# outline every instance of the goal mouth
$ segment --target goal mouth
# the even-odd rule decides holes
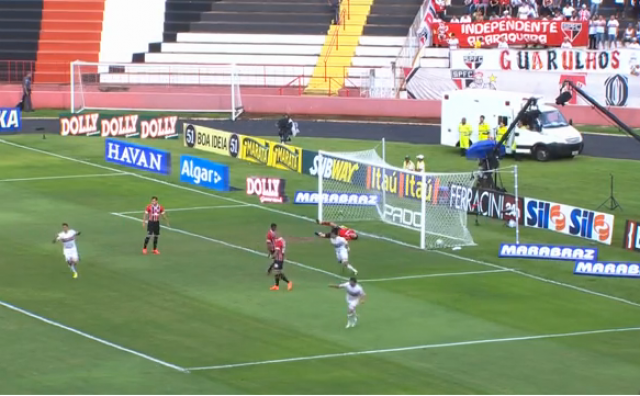
[[[76,61],[70,64],[71,81],[70,86],[70,113],[79,113],[83,111],[103,110],[129,112],[134,111],[208,113],[229,114],[232,120],[236,120],[244,111],[237,69],[235,65],[192,65],[170,64],[82,62]]]

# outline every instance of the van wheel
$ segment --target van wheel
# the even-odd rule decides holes
[[[548,148],[544,146],[536,146],[533,151],[534,157],[537,161],[544,162],[549,160],[550,154]]]

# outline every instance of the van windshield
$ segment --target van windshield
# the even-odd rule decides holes
[[[539,119],[541,124],[543,128],[555,128],[568,126],[567,122],[563,115],[557,110],[542,112]]]

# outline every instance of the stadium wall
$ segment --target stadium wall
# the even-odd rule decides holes
[[[130,63],[134,53],[147,52],[149,48],[149,44],[162,42],[165,17],[166,2],[155,0],[105,0],[104,16],[99,58],[101,62],[117,62]],[[144,14],[144,18],[139,17]]]
[[[296,115],[402,118],[410,118],[433,121],[440,120],[440,101],[430,100],[375,99],[367,98],[261,95],[242,95],[245,112],[256,114],[281,114],[285,112]],[[93,103],[100,101],[103,106],[109,106],[134,109],[143,107],[147,103],[157,98],[158,93],[94,93]],[[68,112],[70,101],[69,92],[35,89],[33,96],[34,108],[50,108]],[[602,125],[607,120],[590,106],[568,105],[559,109],[569,119],[573,119],[574,123],[588,125]],[[13,107],[21,98],[20,86],[6,85],[0,87],[0,107]],[[640,113],[637,109],[609,107],[609,110],[630,126],[636,128],[640,128]],[[178,100],[201,100],[200,96],[189,99],[189,94],[181,96]]]

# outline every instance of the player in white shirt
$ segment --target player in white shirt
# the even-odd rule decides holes
[[[357,275],[358,271],[349,263],[349,256],[348,258],[349,246],[348,241],[344,238],[338,235],[338,231],[334,227],[330,234],[330,241],[335,249],[336,255],[338,262],[348,269],[353,272],[354,275]]]
[[[348,306],[348,320],[346,328],[355,327],[358,319],[356,311],[357,306],[365,302],[366,295],[363,288],[358,284],[356,278],[353,277],[349,279],[349,281],[341,284],[335,285],[330,285],[330,287],[338,289],[344,289],[346,292],[346,299]]]
[[[61,242],[63,246],[63,252],[65,259],[69,266],[73,274],[73,279],[78,278],[77,265],[79,261],[79,256],[76,243],[76,239],[81,233],[69,228],[68,223],[62,223],[62,232],[59,233],[53,241],[52,243]]]

